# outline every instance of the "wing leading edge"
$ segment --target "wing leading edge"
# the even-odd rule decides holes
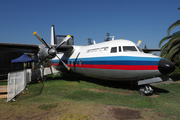
[[[29,53],[38,53],[39,51],[40,46],[41,46],[43,45],[33,44],[27,44],[13,43],[1,43],[0,41],[0,50],[14,50],[21,51]],[[69,45],[65,46],[62,46],[56,50],[59,52],[73,51],[71,50],[73,50],[73,46]],[[55,44],[54,46],[56,46]]]
[[[37,53],[39,50],[39,46],[41,45],[30,44],[26,44],[12,43],[0,43],[0,50],[14,50],[26,52],[31,53]]]

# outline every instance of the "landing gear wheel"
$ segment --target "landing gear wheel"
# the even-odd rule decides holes
[[[139,90],[140,95],[145,96],[152,95],[153,94],[153,90],[150,85],[143,85],[145,86],[141,86]]]
[[[145,87],[140,87],[139,92],[140,95],[145,96],[147,94],[144,93],[145,89]]]

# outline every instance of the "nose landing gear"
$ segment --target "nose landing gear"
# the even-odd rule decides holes
[[[152,95],[153,94],[153,90],[150,85],[144,85],[140,87],[139,92],[140,94],[144,96],[147,95]]]

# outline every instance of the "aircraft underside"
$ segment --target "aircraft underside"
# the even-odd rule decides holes
[[[152,77],[153,74],[154,77],[159,75],[160,73],[159,71],[155,70],[118,70],[104,69],[88,68],[80,68],[74,67],[76,68],[71,67],[71,70],[75,69],[74,70],[74,72],[79,73],[84,75],[93,77],[103,79],[109,80],[124,81],[135,81],[148,78]]]

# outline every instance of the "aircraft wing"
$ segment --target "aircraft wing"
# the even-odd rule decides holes
[[[26,44],[12,43],[1,43],[0,41],[0,50],[14,50],[26,52],[31,53],[37,53],[39,50],[39,46],[41,45],[30,44]]]
[[[62,45],[61,47],[57,48],[57,51],[60,52],[69,52],[73,50],[73,46],[71,45]],[[54,45],[55,47],[57,46],[55,45]]]
[[[141,49],[146,53],[157,51],[161,51],[161,49]]]
[[[22,51],[28,53],[38,53],[39,49],[40,45],[41,46],[43,45],[31,44],[27,44],[13,43],[1,43],[0,41],[0,50],[13,50]],[[62,52],[71,51],[73,50],[73,46],[71,45],[64,45],[58,48],[57,49],[58,52]],[[56,45],[53,46],[56,47]]]

